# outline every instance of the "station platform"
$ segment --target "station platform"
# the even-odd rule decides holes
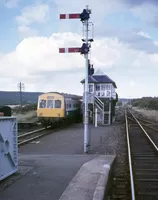
[[[17,173],[0,184],[0,200],[26,200],[30,199],[47,200],[83,200],[98,200],[102,199],[103,200],[104,192],[108,186],[108,182],[116,154],[115,151],[118,145],[117,139],[119,134],[121,134],[121,125],[103,126],[95,128],[94,126],[90,126],[91,138],[91,151],[89,155],[83,153],[83,124],[76,124],[62,130],[55,132],[26,145],[19,147],[19,171]]]

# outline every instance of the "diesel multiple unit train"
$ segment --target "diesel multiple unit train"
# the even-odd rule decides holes
[[[82,97],[80,96],[62,93],[54,92],[50,92],[41,95],[38,97],[37,114],[38,119],[44,127],[50,126],[54,126],[55,123],[60,123],[70,121],[74,121],[76,122],[82,119],[82,110],[81,112]]]

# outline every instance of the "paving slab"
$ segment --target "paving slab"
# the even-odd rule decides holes
[[[20,155],[19,170],[21,167],[25,168],[24,175],[22,172],[17,180],[10,185],[5,187],[3,191],[1,189],[0,196],[0,200],[26,200],[30,199],[39,200],[58,200],[61,196],[73,178],[77,173],[77,178],[74,184],[73,190],[74,192],[74,187],[78,188],[82,185],[83,186],[89,183],[89,186],[84,188],[91,194],[86,194],[86,192],[81,190],[75,194],[77,200],[77,194],[84,195],[82,196],[89,195],[94,193],[98,181],[100,168],[99,167],[98,162],[93,160],[99,156],[93,155],[47,155],[31,155]],[[110,158],[104,157],[104,162],[108,163]],[[84,164],[91,160],[93,161],[88,164]],[[65,193],[68,194],[71,190],[69,185],[69,192]],[[78,174],[78,169],[79,171],[79,177]],[[80,200],[83,198],[78,198]],[[80,179],[80,181],[77,180]]]
[[[24,157],[20,156],[19,168],[24,167],[28,169],[27,173],[22,175],[13,183],[2,191],[0,193],[0,200],[26,200],[30,199],[39,200],[55,200],[59,199],[61,195],[71,180],[75,175],[79,169],[86,161],[90,160],[94,156],[84,156],[54,155],[42,155],[44,156],[36,155],[25,155]]]

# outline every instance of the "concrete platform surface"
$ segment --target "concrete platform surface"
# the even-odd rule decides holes
[[[110,178],[109,173],[111,170],[111,165],[112,165],[115,158],[115,156],[96,156],[98,157],[94,158],[90,161],[89,161],[82,165],[82,166],[78,172],[60,198],[60,200],[103,200],[104,198],[104,193],[106,190],[109,178]]]
[[[84,129],[83,124],[75,124],[68,127],[66,128],[48,135],[44,137],[38,139],[23,146],[20,146],[19,151],[20,153],[25,154],[62,154],[60,155],[67,154],[83,154],[84,149],[83,145],[84,141]],[[119,137],[122,133],[121,132],[121,126],[119,125],[105,126],[100,126],[96,128],[90,124],[89,129],[89,130],[91,134],[91,153],[96,154],[115,154],[116,146],[120,145],[119,144]]]
[[[42,155],[28,154],[19,156],[19,169],[20,173],[18,178],[15,182],[13,177],[13,182],[9,185],[5,184],[4,190],[0,190],[0,200],[26,200],[30,199],[39,200],[66,200],[70,199],[77,200],[87,200],[91,199],[100,200],[103,195],[103,188],[106,184],[108,179],[108,175],[110,167],[114,160],[115,156],[80,155],[54,155],[48,154]],[[1,189],[1,183],[0,186]]]

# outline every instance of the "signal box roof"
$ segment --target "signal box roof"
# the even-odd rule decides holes
[[[115,88],[117,88],[116,83],[105,74],[100,70],[99,70],[91,76],[88,77],[88,82],[91,83],[112,83]],[[81,81],[82,85],[85,81],[85,79],[84,79]]]

